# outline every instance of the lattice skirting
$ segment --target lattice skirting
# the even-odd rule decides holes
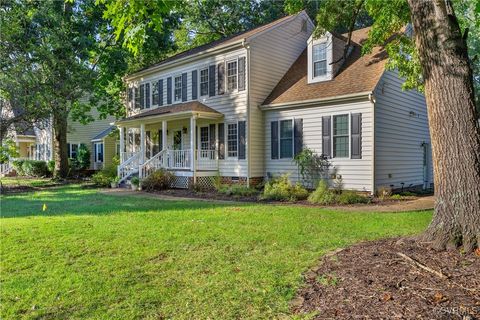
[[[191,177],[181,176],[175,176],[172,181],[171,183],[171,187],[174,188],[185,189],[189,188],[191,181],[192,178]]]
[[[207,177],[197,177],[196,182],[196,186],[204,190],[214,190],[215,188],[215,177],[209,176],[205,176]]]

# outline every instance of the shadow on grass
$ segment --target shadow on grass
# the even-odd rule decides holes
[[[249,204],[229,203],[221,203],[201,201],[181,200],[171,200],[157,199],[148,195],[110,195],[102,193],[98,190],[84,185],[70,185],[34,192],[30,192],[6,195],[1,196],[0,215],[3,218],[8,218],[42,216],[83,215],[103,215],[125,213],[145,213],[155,211],[175,212],[176,214],[197,209],[207,209],[223,207],[230,207],[249,206]]]

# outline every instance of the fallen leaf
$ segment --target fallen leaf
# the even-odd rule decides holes
[[[390,293],[384,293],[381,299],[382,301],[386,302],[390,300],[393,300],[393,298]]]
[[[480,257],[480,247],[475,250],[475,255],[479,257]]]

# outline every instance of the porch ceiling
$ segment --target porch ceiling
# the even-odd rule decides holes
[[[160,107],[117,121],[116,124],[121,126],[124,125],[142,123],[153,123],[162,120],[169,120],[187,118],[192,116],[196,116],[199,118],[207,118],[214,119],[223,117],[223,114],[197,101],[190,101],[192,102],[181,103],[168,106]]]

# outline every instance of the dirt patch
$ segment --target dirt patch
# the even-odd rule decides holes
[[[319,265],[305,274],[306,283],[292,302],[291,308],[294,313],[315,313],[314,319],[478,319],[480,315],[480,258],[477,254],[463,255],[457,251],[436,252],[410,239],[389,239],[354,245],[332,255],[324,256]]]

